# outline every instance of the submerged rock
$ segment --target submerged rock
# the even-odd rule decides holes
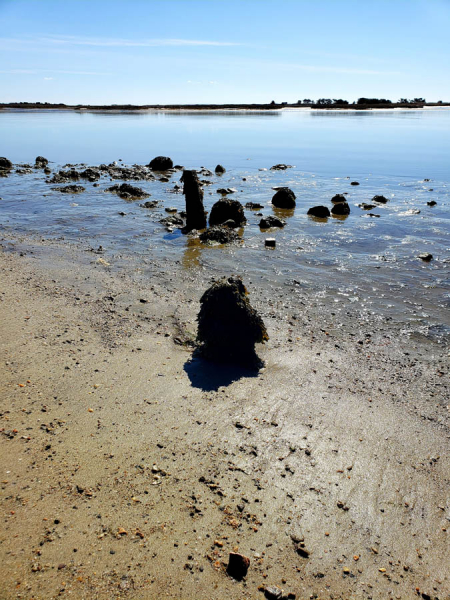
[[[244,212],[242,204],[238,200],[222,199],[214,204],[211,210],[209,221],[210,225],[219,225],[229,220],[234,221],[237,226],[245,225],[247,221]]]
[[[285,226],[286,222],[283,220],[273,216],[267,216],[269,217],[265,217],[260,220],[259,227],[262,229],[277,228],[281,228]]]
[[[336,194],[331,198],[331,202],[335,204],[335,203],[346,202],[346,197],[342,194]]]
[[[428,262],[432,260],[433,259],[433,255],[429,253],[422,253],[417,257],[424,261]]]
[[[49,183],[66,183],[72,181],[79,181],[80,177],[79,173],[75,169],[71,169],[66,171],[62,170],[59,171],[53,175],[52,179],[46,181]]]
[[[165,171],[173,168],[173,161],[168,157],[161,156],[157,156],[150,162],[148,166],[153,170],[156,171]]]
[[[47,167],[49,160],[44,157],[41,156],[37,156],[35,160],[35,168],[43,168]]]
[[[385,204],[388,202],[388,198],[387,198],[382,195],[376,195],[372,198],[372,202],[381,203]]]
[[[253,210],[259,210],[264,208],[265,207],[261,204],[252,202],[248,202],[245,204],[245,208]]]
[[[126,183],[117,184],[110,187],[105,190],[110,192],[117,193],[120,197],[124,199],[141,198],[145,198],[150,196],[150,194],[146,192],[141,188]]]
[[[311,207],[308,211],[307,213],[308,215],[317,217],[321,218],[325,218],[330,216],[330,212],[327,206],[319,206]]]
[[[207,224],[206,218],[207,214],[204,209],[203,200],[203,191],[198,180],[197,173],[193,170],[184,170],[181,180],[183,183],[183,193],[185,197],[186,209],[186,224],[185,231],[186,233],[195,229],[204,229]]]
[[[255,352],[255,343],[259,343],[269,339],[264,323],[247,298],[248,293],[241,279],[236,277],[229,277],[215,282],[203,295],[200,300],[201,307],[198,316],[198,333],[197,338],[200,345],[200,351],[204,356],[213,360],[238,363],[250,366],[260,366],[261,362]]]
[[[231,552],[229,555],[229,562],[227,568],[227,573],[232,577],[237,580],[242,580],[246,576],[250,563],[250,559],[242,554]]]
[[[61,193],[67,194],[71,194],[80,193],[85,191],[85,188],[82,186],[74,184],[73,184],[71,185],[70,185],[58,188],[52,188],[52,189]]]
[[[222,174],[226,172],[226,170],[222,165],[218,164],[215,169],[215,173],[218,174]]]
[[[292,165],[282,164],[278,164],[271,167],[271,170],[285,170],[293,167]]]
[[[275,194],[272,198],[272,204],[278,208],[289,209],[295,208],[296,204],[295,200],[296,198],[295,194],[290,188],[286,187],[281,187]]]
[[[91,182],[94,182],[99,180],[100,178],[100,174],[99,170],[91,168],[86,169],[80,173],[80,177],[86,179],[87,179]]]
[[[239,239],[239,235],[227,226],[221,225],[217,225],[208,229],[201,234],[198,238],[203,242],[216,242],[220,244],[225,244],[234,242]]]
[[[350,207],[348,203],[346,202],[339,202],[332,207],[331,212],[334,215],[345,216],[350,214]]]
[[[365,210],[371,210],[377,207],[376,206],[375,204],[364,203],[364,202],[360,204],[357,205],[362,209]]]
[[[432,206],[431,207],[436,205],[438,203],[435,201],[428,201],[427,204],[428,206]]]
[[[146,202],[139,205],[140,207],[148,209],[153,208],[154,208],[158,205],[158,201],[154,200],[155,201],[146,201]]]
[[[224,195],[236,193],[237,191],[236,189],[232,188],[219,188],[218,190],[217,188],[217,193]]]
[[[8,170],[13,168],[13,164],[10,160],[5,157],[0,157],[0,169]]]
[[[352,181],[350,184],[350,185],[355,186],[359,186],[360,184],[360,183],[356,181]]]

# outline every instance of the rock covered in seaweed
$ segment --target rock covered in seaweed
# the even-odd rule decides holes
[[[239,238],[238,234],[228,227],[223,225],[221,226],[214,226],[208,229],[201,234],[198,238],[203,242],[216,242],[220,244],[224,244],[231,243],[238,240]]]
[[[0,169],[8,170],[12,169],[13,165],[13,164],[10,160],[5,157],[0,157]]]
[[[107,188],[107,191],[117,193],[120,197],[124,199],[141,198],[145,198],[151,195],[143,190],[143,189],[136,186],[133,186],[127,183],[122,183],[121,185],[117,184]]]
[[[259,227],[262,229],[277,228],[283,228],[286,224],[287,223],[283,220],[273,216],[268,216],[262,218],[259,223]]]
[[[263,320],[251,305],[247,297],[248,293],[241,279],[236,277],[218,279],[210,288],[205,291],[200,300],[201,307],[198,316],[198,333],[197,337],[201,353],[207,358],[218,361],[238,363],[249,366],[260,366],[261,362],[256,354],[254,346],[269,339]]]
[[[238,226],[245,225],[247,221],[244,212],[242,204],[238,200],[225,199],[221,199],[214,204],[211,210],[209,221],[211,226],[222,224],[231,219]]]
[[[44,168],[48,166],[48,161],[49,160],[42,156],[37,156],[35,160],[35,168]]]
[[[281,187],[275,194],[272,199],[272,204],[279,208],[290,209],[295,208],[296,204],[295,200],[296,198],[295,194],[290,188],[286,187]]]

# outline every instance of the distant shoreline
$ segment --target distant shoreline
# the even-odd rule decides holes
[[[278,111],[284,109],[301,109],[333,111],[338,110],[363,111],[361,110],[412,109],[433,108],[450,107],[450,102],[430,103],[352,104],[337,104],[333,105],[311,104],[290,104],[286,103],[278,104],[183,104],[145,105],[73,105],[45,103],[12,102],[0,104],[0,109],[47,110],[104,111],[221,111],[225,110],[272,111]]]

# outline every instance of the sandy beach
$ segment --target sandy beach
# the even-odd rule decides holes
[[[250,300],[263,317],[271,340],[257,349],[266,366],[258,374],[216,366],[191,355],[200,297],[207,283],[163,271],[145,282],[111,266],[108,258],[55,242],[40,242],[17,238],[3,241],[0,256],[1,450],[2,528],[1,532],[1,598],[153,598],[202,599],[282,597],[333,599],[448,598],[450,590],[445,558],[448,548],[448,349],[412,340],[408,345],[388,322],[376,328],[350,318],[338,328],[331,317],[306,304],[302,312],[292,310],[288,295],[270,300],[249,284]],[[251,559],[247,576],[240,583],[225,573],[230,552],[239,552]]]

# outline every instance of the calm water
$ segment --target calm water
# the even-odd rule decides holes
[[[239,190],[232,197],[244,202],[252,201],[264,204],[263,215],[272,214],[272,186],[287,185],[297,194],[296,212],[282,215],[288,222],[286,228],[265,233],[258,229],[259,218],[253,211],[246,211],[248,221],[239,247],[205,247],[177,232],[169,233],[159,222],[168,206],[184,209],[184,197],[173,190],[180,173],[172,175],[169,184],[156,181],[136,182],[162,203],[157,209],[147,210],[104,191],[112,183],[102,178],[99,188],[82,182],[87,192],[76,195],[62,195],[50,188],[40,170],[28,175],[14,174],[0,181],[0,226],[5,238],[10,230],[104,246],[107,253],[178,262],[187,270],[216,274],[230,272],[243,273],[257,284],[296,294],[299,289],[336,303],[340,308],[392,317],[408,327],[443,339],[449,333],[448,309],[450,305],[450,110],[350,112],[290,111],[263,113],[100,113],[52,111],[0,111],[0,154],[15,162],[33,162],[37,154],[47,157],[55,169],[69,162],[96,165],[122,159],[124,164],[147,164],[155,155],[166,155],[185,167],[213,169],[218,162],[228,169],[224,177],[211,177],[212,185],[205,187],[205,205],[208,211],[219,196],[216,188],[230,186]],[[305,216],[309,206],[329,203],[334,194],[347,192],[352,214],[344,220],[333,218],[320,222]],[[375,194],[382,194],[391,199],[388,204],[371,211],[381,217],[370,217],[356,204],[370,201]],[[269,235],[277,239],[276,251],[264,249],[264,238]],[[270,171],[270,166],[282,162],[295,167],[284,172]],[[421,262],[416,255],[429,251],[435,258],[429,263]],[[438,203],[432,208],[426,204],[432,199]],[[353,179],[361,183],[356,187],[349,184]]]

